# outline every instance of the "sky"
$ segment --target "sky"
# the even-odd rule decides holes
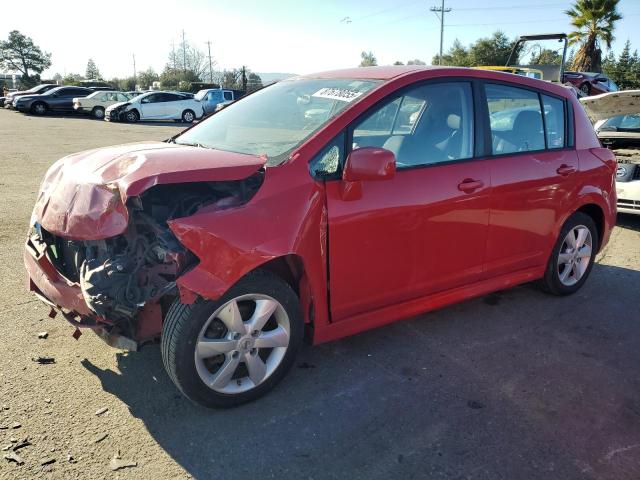
[[[105,78],[132,76],[134,53],[138,72],[150,68],[162,72],[173,43],[178,44],[184,31],[187,41],[207,52],[207,41],[211,41],[211,54],[219,69],[230,69],[244,65],[256,72],[284,72],[301,74],[359,65],[361,50],[372,51],[381,65],[417,58],[429,63],[439,49],[440,22],[429,7],[440,6],[441,0],[245,0],[238,2],[215,0],[172,0],[136,1],[112,0],[105,6],[83,0],[30,0],[28,8],[14,16],[9,7],[0,27],[0,38],[6,39],[10,31],[16,29],[30,37],[44,50],[52,54],[52,67],[44,73],[43,78],[70,73],[84,74],[88,59],[92,57]],[[571,27],[564,12],[572,2],[553,0],[445,0],[445,7],[453,9],[445,15],[444,50],[448,49],[456,38],[466,45],[499,29],[512,38],[529,33],[569,32]],[[613,50],[618,54],[627,39],[640,50],[640,0],[620,0],[619,8],[625,18],[618,22]]]

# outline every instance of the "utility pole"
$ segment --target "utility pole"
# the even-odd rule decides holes
[[[136,67],[135,56],[135,52],[133,55],[133,70],[134,86],[136,83]],[[135,91],[135,86],[134,89]]]
[[[177,59],[175,49],[175,41],[176,40],[172,39],[172,53],[173,69],[174,71],[177,70]]]
[[[210,83],[213,83],[212,61],[211,52],[211,42],[209,41],[207,41],[208,49],[209,68],[210,74]]]
[[[186,73],[187,68],[186,63],[186,48],[185,33],[183,28],[182,33],[182,37],[183,57],[183,64],[184,72]]]
[[[443,47],[444,20],[445,13],[451,12],[451,8],[445,8],[445,0],[442,0],[441,7],[431,7],[430,11],[434,12],[439,19],[441,23],[440,30],[440,42],[439,65],[442,65]]]

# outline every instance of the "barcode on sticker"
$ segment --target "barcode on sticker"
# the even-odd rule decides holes
[[[362,92],[354,90],[335,88],[323,88],[318,91],[312,95],[313,97],[324,98],[342,101],[346,102],[350,102],[362,95]]]

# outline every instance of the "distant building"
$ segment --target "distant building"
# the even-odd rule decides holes
[[[0,81],[4,81],[10,89],[11,88],[19,88],[20,85],[21,75],[19,74],[4,73],[0,73]]]

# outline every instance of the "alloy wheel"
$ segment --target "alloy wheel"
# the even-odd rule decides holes
[[[186,123],[190,123],[193,122],[194,118],[194,114],[190,112],[185,112],[183,115],[183,119]]]
[[[41,103],[37,103],[34,107],[35,114],[42,115],[46,112],[46,108],[45,105]]]
[[[593,251],[593,242],[590,230],[585,225],[577,225],[567,233],[561,246],[557,264],[559,280],[564,286],[572,286],[579,282],[584,275],[589,265]]]
[[[237,394],[253,389],[262,383],[273,373],[283,360],[289,345],[290,335],[290,321],[285,309],[278,301],[271,297],[259,294],[250,294],[237,297],[226,303],[207,319],[198,336],[195,347],[195,363],[198,374],[205,385],[217,392],[227,394]]]

